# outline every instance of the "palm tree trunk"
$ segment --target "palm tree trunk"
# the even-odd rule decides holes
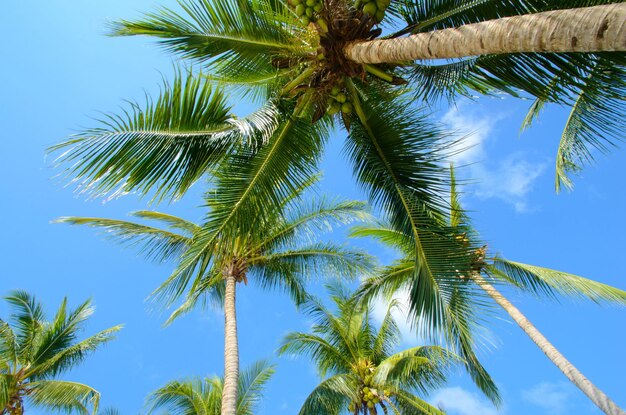
[[[615,4],[573,9],[559,10],[504,18],[452,28],[417,34],[407,37],[350,43],[345,48],[345,53],[348,58],[359,63],[390,63],[424,59],[459,58],[480,55],[525,52],[581,52],[626,51],[626,2]]]
[[[237,393],[239,373],[239,360],[237,330],[236,311],[236,287],[237,281],[235,276],[229,273],[225,278],[226,284],[224,303],[225,325],[225,337],[224,360],[225,364],[224,375],[224,384],[222,394],[221,415],[236,415],[237,405]]]
[[[565,375],[571,381],[584,393],[588,396],[601,411],[608,415],[626,415],[626,413],[621,409],[605,394],[592,383],[574,366],[553,346],[523,314],[498,291],[494,287],[476,274],[472,279],[495,300],[500,306],[504,308],[513,319],[537,345],[546,355]]]

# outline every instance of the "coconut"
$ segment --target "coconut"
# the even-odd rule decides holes
[[[371,16],[375,16],[377,9],[378,11],[376,3],[373,1],[366,3],[364,7],[363,8],[363,13],[368,14]]]
[[[378,22],[382,22],[384,18],[385,14],[385,10],[384,9],[380,9],[376,12],[375,17],[376,21]]]
[[[314,12],[312,8],[311,7],[307,7],[305,10],[305,12],[306,16],[310,18],[312,17]]]
[[[295,9],[296,15],[300,17],[304,15],[305,14],[306,6],[302,4],[298,4]]]
[[[347,97],[344,93],[340,93],[334,98],[340,103],[345,103],[347,101]],[[365,391],[365,388],[364,389]]]
[[[352,104],[348,102],[344,102],[341,107],[341,111],[346,114],[350,114],[352,112],[353,108]]]

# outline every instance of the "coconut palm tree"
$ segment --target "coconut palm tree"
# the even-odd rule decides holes
[[[389,25],[390,34],[382,45],[392,45],[403,36],[423,33],[449,40],[450,28],[506,17],[615,3],[607,0],[478,0],[470,2],[455,0],[354,0],[228,0],[217,2],[205,0],[181,0],[177,10],[163,8],[134,21],[120,21],[111,28],[116,35],[147,35],[156,37],[164,48],[202,68],[202,74],[176,74],[173,83],[164,85],[158,98],[144,104],[134,103],[125,113],[104,118],[98,127],[84,131],[54,148],[65,151],[59,161],[68,165],[67,174],[83,184],[83,190],[100,194],[136,192],[153,194],[156,199],[181,196],[200,177],[220,171],[222,159],[251,152],[257,154],[256,163],[240,165],[250,174],[245,186],[225,202],[235,210],[220,217],[221,226],[234,227],[249,203],[280,203],[281,197],[258,197],[270,183],[281,183],[282,194],[315,167],[332,126],[342,123],[348,133],[344,152],[350,160],[358,183],[398,229],[413,236],[415,275],[429,328],[445,331],[485,392],[497,401],[497,389],[474,355],[470,319],[479,319],[477,312],[470,312],[469,292],[461,306],[444,297],[436,282],[470,269],[474,249],[457,240],[458,230],[444,224],[450,204],[442,196],[450,186],[445,162],[451,144],[449,136],[427,119],[427,113],[410,105],[417,98],[427,101],[441,95],[502,92],[537,97],[529,121],[547,101],[572,106],[572,115],[558,149],[558,183],[568,183],[567,175],[591,159],[593,146],[604,150],[623,131],[625,53],[580,49],[588,38],[573,41],[571,27],[597,27],[596,36],[614,45],[615,33],[620,41],[622,5],[581,10],[586,24],[568,16],[548,19],[566,23],[571,50],[545,43],[543,51],[559,52],[540,54],[524,49],[480,51],[488,54],[448,63],[398,62],[371,64],[354,60],[349,50],[382,34],[380,24]],[[266,103],[245,119],[232,116],[222,88]],[[513,20],[512,27],[527,27],[529,21],[543,22],[535,26],[549,29],[545,15]],[[201,258],[202,249],[192,249],[180,269],[181,276]],[[499,37],[504,36],[501,22],[478,26],[495,28]],[[211,246],[217,239],[208,236],[206,243]],[[472,31],[473,26],[452,33]]]
[[[301,415],[350,413],[356,415],[377,414],[380,408],[386,414],[444,414],[416,395],[424,396],[445,383],[448,368],[460,361],[455,355],[437,346],[421,346],[395,352],[400,340],[400,333],[391,313],[399,305],[392,301],[378,329],[372,323],[368,306],[357,302],[340,286],[330,286],[329,290],[337,310],[333,312],[315,298],[309,298],[305,311],[316,320],[310,333],[295,332],[286,336],[279,351],[283,354],[305,355],[312,359],[323,380],[307,397],[299,413]]]
[[[100,228],[119,241],[140,246],[143,253],[159,261],[174,260],[179,264],[173,273],[153,294],[170,305],[183,296],[185,301],[172,313],[169,321],[190,310],[201,300],[208,299],[223,305],[225,320],[225,375],[222,406],[222,414],[234,415],[236,411],[239,362],[235,300],[237,282],[247,284],[250,278],[263,288],[278,288],[287,292],[298,305],[305,299],[305,280],[330,270],[339,277],[353,278],[367,271],[371,266],[371,258],[362,252],[331,243],[319,242],[318,234],[332,225],[366,219],[368,215],[360,202],[339,202],[322,199],[304,204],[301,194],[316,180],[315,176],[306,177],[298,187],[286,191],[281,182],[267,183],[262,194],[255,192],[246,205],[240,203],[240,192],[249,191],[248,180],[261,180],[254,173],[256,164],[265,160],[249,155],[244,158],[241,154],[231,159],[214,177],[214,187],[207,192],[205,198],[209,211],[203,224],[197,225],[183,219],[162,213],[149,211],[134,212],[135,217],[159,221],[165,228],[148,226],[132,222],[98,218],[65,217],[57,221]],[[278,201],[279,194],[284,198]]]
[[[100,393],[86,384],[57,379],[61,375],[82,362],[89,354],[114,338],[114,334],[121,329],[119,325],[100,332],[83,340],[78,341],[78,334],[94,310],[89,300],[81,304],[74,310],[69,309],[65,297],[51,322],[47,320],[42,304],[31,295],[23,291],[15,291],[5,298],[13,310],[8,320],[0,320],[0,415],[22,415],[27,407],[38,408],[43,410],[85,414],[97,412]]]
[[[605,394],[593,384],[552,345],[521,312],[498,291],[495,286],[509,285],[543,297],[552,297],[558,294],[570,297],[588,299],[598,303],[604,302],[626,305],[626,291],[574,275],[541,267],[510,261],[498,256],[487,257],[487,245],[478,245],[476,233],[464,227],[457,237],[466,244],[474,247],[475,252],[469,272],[461,272],[454,276],[438,279],[437,284],[444,297],[455,298],[470,297],[464,301],[485,302],[485,294],[503,308],[558,368],[606,414],[625,415],[623,411]],[[353,236],[364,236],[372,237],[401,251],[403,257],[384,269],[379,276],[369,279],[363,284],[358,293],[361,298],[369,300],[379,295],[392,296],[402,290],[408,290],[412,317],[421,320],[424,299],[420,295],[420,287],[413,277],[415,270],[420,265],[413,259],[414,242],[411,235],[407,234],[388,223],[381,222],[377,226],[354,228]],[[452,176],[451,203],[453,210],[450,216],[450,226],[455,227],[465,222]],[[451,300],[450,305],[459,300]],[[476,304],[470,310],[480,306]]]
[[[186,379],[178,381],[171,381],[151,394],[148,399],[149,407],[148,414],[165,413],[176,415],[220,415],[222,391],[225,379],[215,376],[210,378],[198,379]],[[262,398],[263,389],[274,373],[274,366],[265,361],[258,361],[239,374],[237,406],[236,415],[254,415]]]

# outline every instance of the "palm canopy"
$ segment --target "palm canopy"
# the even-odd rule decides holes
[[[184,300],[171,319],[191,309],[200,301],[222,302],[225,287],[224,272],[236,271],[238,281],[246,282],[250,279],[261,287],[282,289],[290,295],[296,304],[304,302],[306,281],[312,276],[330,272],[340,277],[354,278],[372,267],[371,258],[362,252],[332,243],[319,241],[318,233],[332,229],[333,225],[368,219],[369,215],[361,202],[331,200],[322,198],[304,203],[301,197],[303,192],[315,182],[316,177],[311,177],[287,195],[280,205],[270,204],[253,208],[240,206],[239,190],[236,174],[249,165],[238,165],[222,175],[224,182],[217,181],[216,187],[207,192],[206,201],[210,209],[203,224],[199,225],[177,217],[153,211],[140,211],[132,214],[138,218],[156,221],[162,226],[150,226],[128,221],[98,218],[64,217],[57,221],[100,228],[116,241],[136,247],[147,257],[159,262],[174,260],[178,262],[177,270],[153,293],[170,305],[182,296]],[[237,209],[243,212],[237,216]]]
[[[219,415],[221,411],[221,402],[224,379],[216,376],[202,379],[186,379],[178,381],[171,381],[148,396],[149,414],[160,413],[165,413],[173,415]],[[263,396],[263,390],[275,371],[274,366],[265,361],[258,361],[240,373],[238,387],[237,415],[253,415],[256,411]]]
[[[423,396],[445,383],[448,370],[461,361],[458,357],[442,348],[434,346],[421,346],[394,352],[400,341],[400,333],[391,313],[398,304],[391,302],[383,320],[377,329],[372,322],[369,307],[354,300],[342,286],[335,285],[328,287],[337,312],[331,311],[318,300],[312,297],[307,301],[306,312],[316,320],[310,333],[293,332],[285,337],[279,353],[305,355],[311,358],[324,379],[306,399],[299,414],[376,414],[379,407],[384,413],[405,414],[443,414],[439,410],[415,395]]]
[[[361,79],[366,89],[386,81],[388,87],[409,82],[409,87],[395,88],[395,95],[406,93],[428,103],[442,96],[503,93],[536,99],[523,125],[529,125],[547,102],[571,107],[571,112],[558,145],[556,161],[556,187],[572,187],[571,175],[593,160],[594,149],[605,152],[622,139],[626,61],[624,52],[582,53],[518,53],[477,56],[446,62],[391,62],[379,65],[362,64],[350,60],[342,53],[345,44],[373,39],[381,34],[379,25],[383,23],[390,33],[389,38],[455,27],[503,17],[568,8],[579,8],[620,2],[616,0],[479,0],[470,2],[455,0],[310,0],[311,6],[300,0],[229,0],[216,3],[205,0],[179,0],[178,9],[162,8],[137,20],[122,20],[112,25],[112,34],[125,36],[144,35],[156,37],[166,50],[201,66],[208,84],[220,84],[261,99],[307,101],[316,108],[307,117],[331,119],[341,109],[345,123],[367,123],[362,116],[348,115],[368,98],[350,91],[345,81]],[[54,148],[70,148],[61,159],[73,163],[69,173],[86,180],[85,187],[96,192],[110,192],[117,188],[145,192],[155,187],[164,195],[178,196],[223,156],[254,135],[270,135],[280,115],[266,108],[238,124],[234,124],[223,95],[197,79],[185,84],[178,79],[171,85],[166,85],[159,99],[148,102],[144,109],[135,103],[125,115],[106,117],[99,128],[87,130]]]
[[[29,294],[23,291],[15,291],[5,298],[13,310],[9,320],[0,320],[0,414],[23,415],[26,405],[47,410],[88,414],[92,408],[93,414],[97,412],[100,393],[86,384],[56,379],[61,375],[79,364],[92,352],[112,339],[121,326],[116,326],[100,332],[83,340],[78,340],[78,334],[93,311],[89,300],[83,303],[73,310],[68,309],[67,299],[63,300],[52,321],[47,320],[42,304]]]

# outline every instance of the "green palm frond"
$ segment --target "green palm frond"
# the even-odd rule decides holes
[[[2,373],[8,372],[8,368],[11,364],[15,364],[18,360],[18,356],[19,346],[16,334],[8,323],[0,319],[0,361],[3,366],[0,371],[5,370],[7,371]]]
[[[431,0],[427,1],[417,0],[412,0],[402,3],[402,13],[407,23],[411,33],[415,33],[447,28],[453,28],[468,24],[510,16],[560,9],[585,7],[604,4],[616,3],[620,0],[501,0]]]
[[[254,145],[264,141],[275,130],[278,114],[273,106],[269,105],[242,119],[237,119],[232,116],[222,91],[214,88],[200,75],[182,74],[178,71],[172,84],[165,82],[157,99],[146,98],[146,104],[142,107],[139,103],[131,102],[129,110],[124,110],[122,114],[109,114],[100,120],[101,127],[86,130],[51,148],[52,152],[63,150],[56,163],[68,165],[65,173],[82,186],[82,190],[100,195],[139,191],[144,193],[156,188],[155,198],[180,197],[195,182],[223,159],[225,155],[239,145]]]
[[[41,381],[30,382],[28,386],[30,392],[28,397],[35,407],[49,410],[71,412],[75,411],[85,415],[89,413],[88,407],[91,405],[93,414],[97,413],[100,395],[96,390],[84,384],[73,382],[54,380],[39,380]]]
[[[240,235],[248,239],[258,241],[264,238],[258,234],[266,231],[263,222],[272,217],[272,207],[279,207],[295,191],[299,192],[302,183],[307,182],[314,173],[325,137],[319,136],[322,132],[303,119],[287,116],[267,144],[257,151],[242,151],[229,157],[228,161],[216,175],[214,188],[207,192],[205,199],[210,211],[201,229],[194,237],[193,242],[185,252],[172,276],[156,290],[157,296],[171,303],[182,293],[192,279],[199,280],[209,266],[209,257],[217,248],[217,242],[222,235]],[[223,240],[219,247],[224,253],[232,249]],[[227,243],[236,243],[234,238]],[[256,218],[255,222],[249,219]]]
[[[541,295],[553,296],[557,294],[580,299],[589,299],[597,303],[605,302],[626,305],[626,291],[604,284],[574,275],[546,268],[510,261],[500,258],[495,258],[492,265],[486,270],[491,274],[525,290]]]
[[[275,373],[275,366],[264,360],[261,360],[250,366],[240,374],[237,410],[237,415],[253,415],[255,412],[263,396],[263,390],[268,382]]]
[[[191,242],[191,238],[172,231],[162,229],[127,221],[102,218],[68,217],[62,217],[55,220],[55,223],[65,223],[73,225],[84,225],[100,229],[104,231],[106,237],[111,239],[127,247],[137,248],[141,254],[150,259],[160,262],[177,258],[186,250]],[[144,214],[139,214],[138,217],[148,217]]]
[[[176,381],[172,381],[152,393],[148,398],[148,413],[153,414],[160,410],[164,410],[173,415],[219,415],[221,411],[221,403],[223,383],[223,379],[218,377],[211,377],[202,379],[195,378]],[[274,373],[274,366],[263,360],[255,363],[242,371],[239,377],[237,415],[252,415],[257,408],[261,398],[264,388]]]
[[[4,299],[15,309],[11,315],[11,319],[17,339],[18,349],[18,359],[23,362],[30,362],[33,354],[37,346],[42,328],[44,326],[45,314],[42,306],[35,298],[25,291],[14,291]]]
[[[228,67],[244,67],[263,73],[273,69],[271,65],[273,57],[305,53],[310,47],[305,41],[307,32],[297,25],[289,24],[293,20],[287,7],[281,2],[274,2],[259,0],[229,0],[216,3],[205,0],[180,0],[181,13],[163,8],[136,21],[121,21],[112,25],[112,34],[125,36],[134,35],[145,35],[157,37],[164,48],[171,52],[200,62],[218,74],[228,74]]]
[[[394,347],[399,343],[401,335],[399,328],[392,314],[400,305],[397,300],[392,300],[389,304],[387,310],[374,339],[372,350],[372,357],[374,360],[381,361],[387,356],[391,355]]]
[[[279,354],[283,354],[306,355],[316,362],[320,376],[324,377],[329,373],[340,373],[343,371],[349,371],[352,363],[349,355],[345,355],[337,347],[318,335],[295,332],[287,335],[278,350]]]
[[[180,415],[211,415],[219,413],[212,409],[216,409],[217,404],[206,398],[215,396],[211,392],[211,384],[205,380],[197,379],[192,379],[181,381],[173,381],[160,388],[151,394],[148,398],[148,402],[149,406],[148,413],[154,413],[158,409],[167,409],[169,413]]]
[[[347,407],[349,400],[356,397],[355,390],[352,386],[350,377],[346,375],[335,375],[323,381],[309,394],[300,410],[299,415],[315,415],[320,414],[339,415],[343,408]]]
[[[132,216],[137,217],[142,219],[153,220],[166,224],[170,227],[185,232],[188,236],[192,236],[194,232],[199,231],[199,226],[192,222],[179,217],[155,211],[148,211],[144,210],[142,211],[136,211],[131,213]]]
[[[402,415],[445,415],[445,412],[429,404],[425,401],[417,397],[402,390],[398,390],[396,397],[396,404]]]
[[[562,185],[570,189],[573,185],[569,175],[580,171],[584,165],[593,162],[592,148],[604,153],[618,141],[622,141],[626,125],[623,115],[626,111],[626,65],[622,66],[615,65],[608,57],[598,56],[595,60],[582,85],[574,103],[560,141],[556,158],[556,188],[558,193]]]
[[[122,329],[123,325],[118,325],[102,331],[79,342],[72,345],[65,345],[64,349],[59,350],[58,346],[48,348],[55,352],[53,354],[47,351],[38,356],[39,362],[26,373],[33,373],[33,378],[39,378],[39,373],[43,373],[47,377],[56,375],[75,366],[84,360],[88,355],[96,350],[101,346],[115,339],[116,333]]]

